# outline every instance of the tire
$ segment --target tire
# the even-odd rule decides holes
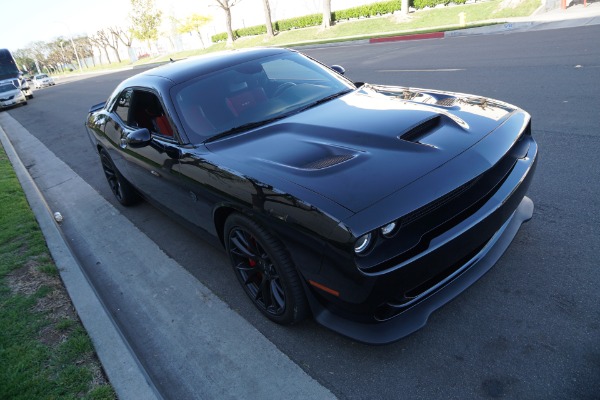
[[[140,202],[141,198],[140,196],[133,186],[124,178],[122,176],[114,164],[108,153],[104,150],[100,150],[100,157],[103,170],[110,188],[114,195],[121,204],[125,206],[128,206],[136,204]]]
[[[296,323],[306,318],[309,312],[308,303],[298,274],[290,259],[284,246],[266,230],[252,220],[240,214],[233,214],[227,220],[224,228],[226,249],[236,276],[244,290],[254,304],[266,317],[279,324],[288,325]]]

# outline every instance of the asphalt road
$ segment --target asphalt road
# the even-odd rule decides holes
[[[328,64],[342,64],[352,80],[376,83],[440,89],[480,94],[516,104],[533,114],[533,133],[540,146],[540,162],[529,194],[536,206],[533,219],[524,225],[506,254],[486,276],[448,305],[434,313],[424,329],[392,345],[376,347],[357,344],[308,321],[289,329],[270,323],[255,310],[237,284],[222,250],[208,245],[146,203],[126,210],[115,202],[100,170],[100,164],[84,132],[83,123],[88,107],[106,99],[117,83],[137,70],[93,77],[36,91],[29,105],[8,112],[160,246],[163,250],[245,318],[310,375],[341,398],[442,398],[597,399],[600,395],[600,279],[598,256],[600,252],[600,161],[600,95],[597,88],[600,81],[600,25],[570,29],[450,39],[314,48],[304,52]],[[77,249],[77,239],[65,231],[109,308],[118,306],[115,293],[94,279],[93,265],[86,265],[85,249]],[[127,325],[127,321],[118,321],[132,337],[136,327]],[[149,372],[158,378],[160,369]],[[137,348],[144,358],[144,348]],[[160,383],[168,389],[169,382]]]

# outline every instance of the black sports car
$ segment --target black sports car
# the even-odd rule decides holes
[[[85,123],[111,189],[123,205],[131,205],[143,197],[200,232],[207,232],[220,241],[227,251],[238,280],[258,309],[271,320],[284,324],[296,323],[311,313],[320,324],[356,340],[376,344],[390,343],[422,327],[431,313],[481,277],[503,254],[523,222],[531,218],[534,203],[525,196],[536,165],[537,145],[531,135],[530,115],[515,106],[478,96],[419,89],[353,83],[342,76],[342,67],[329,68],[293,50],[272,48],[220,53],[175,62],[142,73],[122,82],[105,102],[92,107]]]

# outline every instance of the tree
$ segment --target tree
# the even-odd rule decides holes
[[[108,27],[109,30],[114,37],[118,38],[121,42],[127,49],[129,57],[131,62],[137,61],[137,58],[134,53],[132,47],[133,37],[132,28],[126,29],[128,30],[118,27]]]
[[[31,52],[27,49],[19,49],[11,53],[12,54],[19,70],[23,70],[30,74],[35,73],[35,60],[32,56]]]
[[[233,33],[232,27],[231,8],[237,4],[242,0],[214,0],[218,5],[225,13],[226,17],[226,28],[228,37],[227,42],[228,45],[231,45],[236,38]]]
[[[154,0],[131,0],[132,10],[130,16],[132,23],[131,31],[134,37],[145,42],[146,40],[149,50],[151,41],[156,41],[158,38],[158,29],[161,23],[162,12],[159,10],[155,10]]]
[[[73,42],[77,51],[81,58],[82,57],[86,67],[88,68],[87,59],[91,59],[94,66],[95,66],[95,62],[93,58],[93,48],[87,36],[80,36],[73,39]]]
[[[45,67],[48,72],[48,65],[47,56],[49,52],[49,47],[45,42],[41,41],[36,41],[28,45],[28,51],[31,57],[35,60],[36,64],[36,68],[38,72],[41,72]]]
[[[116,56],[119,63],[122,62],[118,50],[118,39],[112,34],[110,30],[106,29],[102,29],[96,32],[96,37],[101,44],[102,44],[106,51],[107,48],[111,48],[114,52]],[[108,54],[106,52],[107,56],[108,58]]]
[[[271,13],[270,9],[269,0],[263,0],[263,5],[265,17],[265,21],[267,33],[267,37],[271,38],[275,35],[274,34],[271,17]]]
[[[323,0],[323,17],[322,28],[324,29],[328,29],[330,28],[332,24],[331,13],[331,0]]]
[[[106,56],[108,64],[112,64],[107,50],[107,46],[104,40],[96,34],[95,36],[90,36],[90,41],[98,48],[100,57],[100,63],[102,63],[102,51],[103,49]]]
[[[211,18],[206,16],[203,16],[199,14],[192,14],[187,17],[184,22],[176,21],[178,25],[177,30],[178,33],[182,34],[194,32],[197,34],[202,44],[203,49],[206,47],[203,40],[201,32],[201,28],[209,22],[210,22]]]
[[[48,43],[49,53],[47,58],[50,64],[56,66],[56,68],[62,71],[65,71],[68,65],[75,65],[74,61],[76,57],[75,56],[74,50],[69,40],[63,37],[58,37],[52,42]]]

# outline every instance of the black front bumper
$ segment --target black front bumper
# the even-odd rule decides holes
[[[519,160],[511,173],[496,193],[476,212],[456,226],[433,240],[428,249],[390,268],[386,271],[366,279],[363,283],[370,287],[372,298],[384,299],[371,313],[370,317],[356,315],[353,319],[352,313],[342,312],[330,303],[321,301],[311,292],[308,297],[316,322],[332,330],[357,341],[372,344],[386,344],[399,340],[424,326],[431,313],[453,299],[487,272],[499,259],[509,246],[522,224],[532,218],[534,206],[532,201],[525,195],[533,176],[537,161],[537,145],[532,141],[527,156]],[[434,264],[439,270],[435,279],[428,278],[413,289],[410,301],[395,301],[395,297],[405,299],[407,277],[413,277],[426,269],[430,270]]]

